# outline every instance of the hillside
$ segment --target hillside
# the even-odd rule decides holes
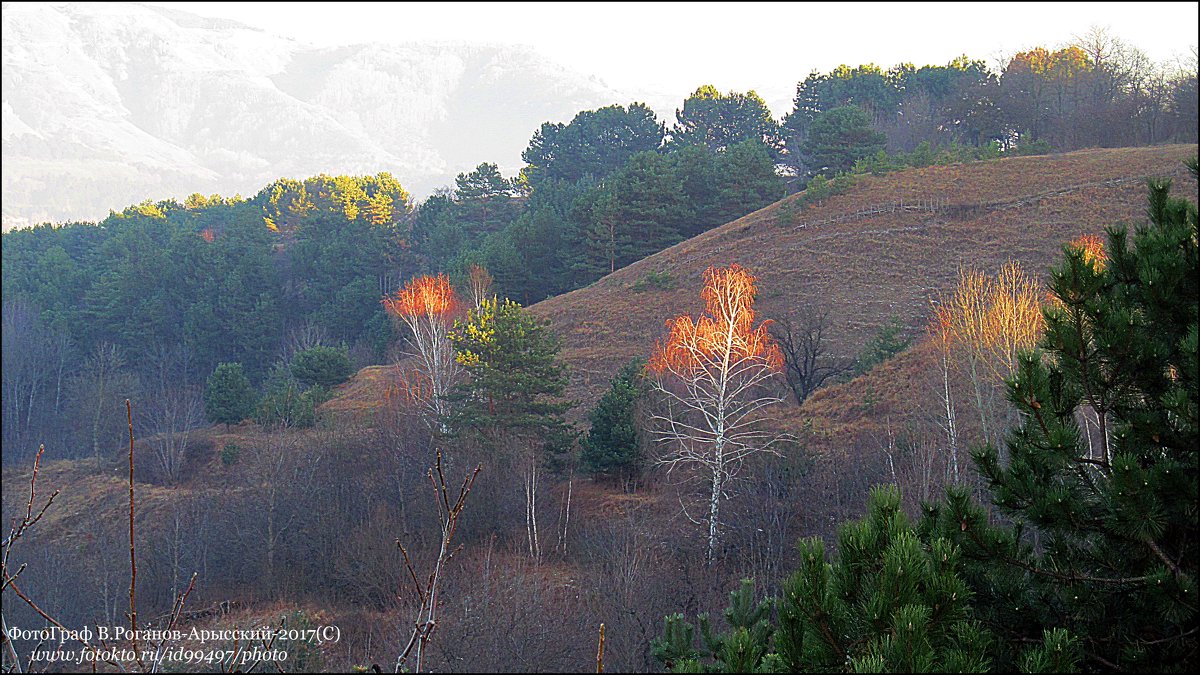
[[[465,609],[447,613],[439,644],[472,650],[476,667],[536,658],[556,659],[557,670],[590,668],[593,651],[572,637],[591,633],[597,616],[608,622],[611,654],[644,671],[654,666],[646,647],[664,615],[677,609],[680,592],[699,598],[687,611],[714,605],[741,576],[777,576],[793,564],[799,536],[832,538],[837,523],[861,514],[869,486],[883,482],[904,483],[909,507],[937,489],[934,442],[896,443],[906,431],[928,423],[932,376],[940,376],[932,343],[917,339],[913,347],[859,377],[819,390],[800,407],[783,402],[773,415],[798,442],[778,465],[761,464],[722,512],[729,539],[725,567],[688,569],[699,560],[692,529],[679,509],[690,492],[656,470],[634,491],[590,479],[560,480],[542,494],[545,533],[563,532],[559,547],[536,566],[526,557],[511,476],[502,462],[490,462],[471,502],[445,593]],[[929,295],[952,287],[959,265],[972,264],[991,272],[1011,258],[1043,276],[1065,241],[1109,224],[1142,220],[1145,176],[1172,176],[1177,192],[1195,196],[1196,185],[1179,164],[1196,146],[1089,151],[920,170],[860,179],[847,192],[801,212],[790,198],[640,261],[587,287],[533,306],[563,336],[577,418],[584,414],[628,357],[648,354],[669,316],[699,310],[700,276],[709,265],[743,264],[759,275],[760,308],[765,319],[789,316],[804,302],[819,298],[830,307],[834,351],[851,356],[891,316],[898,316],[915,337],[926,320]],[[426,536],[435,508],[423,499],[429,456],[414,452],[414,419],[388,415],[388,393],[397,369],[375,365],[358,372],[324,407],[333,419],[316,429],[271,434],[250,422],[195,430],[178,484],[167,485],[154,464],[156,437],[137,437],[138,598],[147,614],[164,611],[174,596],[145,590],[180,588],[194,569],[201,579],[181,625],[224,628],[287,620],[338,624],[358,651],[328,648],[308,656],[368,663],[399,652],[393,620],[406,601],[395,594],[408,583],[393,543],[400,539],[429,551],[437,539]],[[49,450],[38,477],[38,504],[62,490],[21,550],[32,564],[21,584],[77,622],[110,610],[110,590],[123,584],[128,497],[124,447],[102,459],[55,460]],[[4,516],[24,513],[31,478],[28,466],[4,470]],[[85,604],[55,597],[62,575],[92,586]],[[521,641],[491,640],[491,635],[521,635]]]
[[[531,310],[549,319],[564,341],[563,356],[573,371],[568,396],[580,401],[579,416],[597,399],[620,366],[632,357],[649,354],[670,316],[700,311],[701,274],[709,266],[739,263],[760,277],[758,306],[764,319],[794,316],[805,303],[827,303],[833,323],[829,338],[834,353],[851,357],[894,315],[914,333],[925,323],[931,295],[952,289],[960,265],[974,265],[990,273],[1014,259],[1031,272],[1043,276],[1066,242],[1084,233],[1102,234],[1105,225],[1140,221],[1144,210],[1144,177],[1171,176],[1179,192],[1197,189],[1180,161],[1197,151],[1192,145],[1093,150],[904,171],[882,176],[860,176],[850,190],[803,210],[787,206],[798,199],[796,195],[646,258],[581,289],[532,305]],[[381,401],[392,372],[386,367],[371,367],[357,375],[328,406],[332,410],[369,410]]]
[[[930,295],[953,287],[959,265],[976,265],[990,273],[1012,258],[1042,276],[1065,242],[1083,233],[1101,233],[1105,224],[1140,221],[1144,207],[1144,176],[1172,176],[1177,192],[1196,194],[1196,186],[1179,161],[1196,150],[1195,145],[1089,151],[906,171],[878,177],[862,176],[848,191],[802,211],[786,207],[797,195],[653,255],[579,290],[538,303],[530,309],[549,319],[564,341],[563,356],[572,369],[568,395],[580,403],[571,414],[580,420],[620,367],[632,357],[649,353],[669,316],[700,310],[700,278],[707,266],[741,263],[759,276],[759,307],[764,318],[791,317],[805,302],[827,302],[833,322],[829,336],[834,353],[851,357],[893,315],[916,336],[925,322]],[[777,416],[794,432],[807,423],[816,433],[804,435],[811,450],[846,452],[877,433],[881,426],[910,415],[932,352],[919,341],[913,348],[862,377],[818,391],[799,411]],[[396,380],[396,367],[370,366],[336,389],[334,398],[323,406],[341,430],[371,424]],[[201,432],[187,472],[189,488],[202,490],[225,473],[215,452],[227,443],[259,444],[261,433],[251,424],[224,431],[216,427]],[[48,483],[82,485],[94,471],[83,460],[46,466]],[[24,470],[6,471],[5,482],[28,480]],[[903,201],[908,210],[878,208]]]

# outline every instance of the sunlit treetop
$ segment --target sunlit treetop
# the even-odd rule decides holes
[[[1017,351],[1033,348],[1044,332],[1045,324],[1042,310],[1046,297],[1044,289],[1036,278],[1026,275],[1017,262],[1008,262],[994,278],[974,269],[960,269],[959,284],[951,295],[935,303],[934,314],[927,329],[940,349],[962,348],[979,358],[1000,377],[1008,377],[1014,364]]]
[[[1092,66],[1091,60],[1083,49],[1074,45],[1052,52],[1041,47],[1015,55],[1009,65],[1010,69],[1016,66],[1027,68],[1035,74],[1044,75],[1050,74],[1069,75],[1090,70]]]
[[[704,274],[704,286],[701,295],[705,302],[705,314],[694,320],[685,314],[668,321],[668,338],[658,344],[648,364],[651,371],[660,374],[664,372],[686,373],[707,369],[714,364],[719,364],[761,359],[774,371],[782,370],[784,356],[768,332],[769,320],[755,327],[756,313],[752,306],[756,295],[755,276],[739,265],[735,264],[727,268],[710,267]]]
[[[1094,235],[1082,235],[1069,243],[1070,247],[1081,250],[1085,261],[1092,264],[1098,271],[1102,271],[1107,263],[1107,253],[1105,249],[1105,242],[1101,237]]]
[[[459,305],[455,292],[448,278],[443,273],[435,276],[423,276],[412,279],[403,287],[383,301],[388,311],[400,317],[426,316],[431,317],[448,317],[457,312]]]

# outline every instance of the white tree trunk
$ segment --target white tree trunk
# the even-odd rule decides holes
[[[721,496],[723,475],[722,450],[719,444],[716,450],[716,460],[713,464],[712,480],[710,500],[708,544],[705,563],[711,565],[715,558],[716,547],[718,538],[719,508]]]
[[[537,489],[537,469],[535,461],[531,459],[531,463],[525,473],[524,479],[526,499],[526,515],[527,537],[529,556],[540,562],[540,544],[538,535],[536,503]]]
[[[944,389],[943,394],[946,411],[946,417],[947,423],[946,428],[948,437],[950,460],[951,478],[956,485],[959,481],[959,469],[957,436],[955,412],[949,386],[949,363],[948,356],[943,350],[943,379]]]

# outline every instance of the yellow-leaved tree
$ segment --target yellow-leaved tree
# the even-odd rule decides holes
[[[1002,403],[997,397],[1004,380],[1012,374],[1019,351],[1034,348],[1044,331],[1042,308],[1045,296],[1044,287],[1034,278],[1026,275],[1018,263],[1009,261],[993,278],[975,269],[960,269],[958,284],[953,293],[935,301],[929,332],[942,357],[943,377],[942,399],[945,406],[950,478],[955,482],[959,480],[958,457],[959,436],[950,384],[951,369],[964,370],[970,381],[984,442],[999,442],[1003,439],[991,438],[997,427],[995,418]]]

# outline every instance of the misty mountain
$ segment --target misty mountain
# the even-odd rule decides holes
[[[120,5],[7,3],[3,4],[3,228],[51,220],[94,219],[146,199],[181,198],[193,192],[250,195],[278,176],[301,178],[319,173],[392,173],[416,196],[424,195],[484,161],[498,162],[507,174],[520,167],[520,153],[542,121],[568,121],[578,110],[633,100],[591,77],[572,72],[523,47],[471,44],[370,44],[320,49],[227,20],[210,19],[175,10],[131,4]]]

